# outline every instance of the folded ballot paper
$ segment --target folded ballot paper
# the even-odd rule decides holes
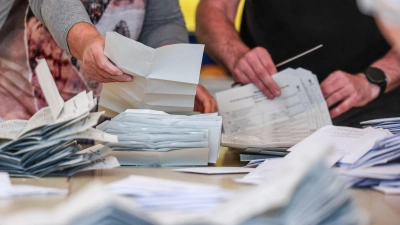
[[[191,224],[228,225],[238,224],[243,225],[276,224],[366,224],[365,216],[355,208],[350,195],[345,188],[344,184],[337,178],[335,173],[326,166],[320,160],[325,151],[322,150],[314,154],[291,158],[280,165],[280,169],[273,175],[260,182],[258,186],[249,187],[235,193],[215,186],[198,184],[138,176],[132,176],[110,184],[105,187],[98,184],[91,184],[76,195],[71,196],[66,202],[50,210],[33,209],[3,218],[2,224],[24,224],[28,225],[43,224],[83,224],[87,225],[96,224],[175,225]],[[114,194],[124,195],[127,197],[114,196]],[[243,207],[250,204],[252,207]]]
[[[204,45],[194,44],[177,44],[165,46],[155,49],[146,46],[131,39],[125,37],[115,32],[108,32],[106,35],[106,41],[104,54],[125,73],[134,77],[133,82],[123,83],[112,83],[104,84],[99,104],[101,108],[106,111],[106,115],[112,117],[128,109],[150,109],[159,110],[167,112],[178,112],[193,111],[194,103],[194,99],[199,78],[202,59],[204,49]]]
[[[245,149],[249,147],[258,148],[262,148],[291,147],[320,128],[324,126],[332,124],[327,106],[319,86],[319,83],[316,76],[311,72],[301,68],[295,69],[289,68],[271,76],[281,89],[281,96],[277,97],[272,100],[268,99],[255,85],[251,84],[217,93],[216,97],[218,104],[220,113],[223,118],[224,133],[222,136],[222,145],[229,147]]]
[[[161,111],[147,110],[129,109],[110,120],[104,122],[96,127],[97,129],[118,136],[119,143],[106,143],[104,144],[113,149],[112,155],[117,157],[122,165],[182,166],[195,165],[207,165],[208,162],[215,163],[218,157],[220,144],[220,138],[222,123],[222,118],[216,114],[178,115],[171,115]]]
[[[28,120],[10,120],[0,123],[0,172],[7,172],[13,176],[42,176],[50,174],[59,174],[70,175],[89,166],[101,161],[110,163],[107,165],[103,163],[105,167],[114,167],[119,165],[115,158],[102,158],[112,150],[100,145],[88,150],[81,151],[81,147],[73,139],[89,139],[107,142],[114,142],[118,141],[117,137],[95,129],[93,128],[102,114],[102,112],[90,113],[90,110],[96,105],[96,100],[93,96],[92,92],[87,93],[83,92],[77,95],[66,102],[64,102],[59,93],[55,83],[45,60],[39,60],[36,72],[47,102],[49,106],[41,109]]]

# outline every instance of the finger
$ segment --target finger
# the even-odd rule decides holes
[[[100,75],[107,81],[105,82],[125,82],[132,81],[133,79],[131,76],[124,74],[121,76],[115,76],[104,71],[99,68],[95,68],[95,71]]]
[[[334,72],[325,79],[320,85],[322,93],[325,99],[326,99],[331,95],[336,92],[340,89],[346,86],[348,80],[346,76],[343,73],[339,72]]]
[[[331,118],[334,118],[346,112],[352,108],[355,104],[356,102],[355,98],[351,97],[349,97],[341,103],[336,107],[331,110],[330,111]]]
[[[236,71],[235,69],[235,74],[234,78],[235,82],[237,82],[244,85],[247,84],[251,83],[251,82],[245,74],[239,69],[237,69]]]
[[[350,88],[344,87],[338,90],[334,93],[329,96],[326,100],[326,102],[328,106],[328,108],[331,107],[336,104],[340,102],[345,100],[347,98],[352,94],[350,90]]]
[[[103,76],[107,76],[106,77],[116,81],[123,82],[127,82],[132,81],[132,77],[123,73],[119,68],[113,65],[103,53],[99,54],[95,54],[94,57],[95,62],[98,68],[99,73],[101,71]]]
[[[263,65],[260,61],[258,57],[255,55],[250,55],[244,60],[246,60],[248,65],[250,65],[252,69],[259,78],[264,85],[274,96],[278,96],[281,94],[279,86],[274,81],[271,76]]]
[[[238,64],[239,68],[237,68],[243,72],[243,73],[247,75],[247,76],[253,84],[263,92],[267,97],[267,98],[272,99],[275,97],[272,93],[264,84],[260,79],[255,73],[245,60],[243,60]]]
[[[278,72],[276,66],[267,50],[261,47],[257,47],[259,48],[256,48],[256,54],[258,58],[270,75],[276,74]]]

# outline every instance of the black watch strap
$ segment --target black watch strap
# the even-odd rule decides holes
[[[380,69],[373,67],[368,67],[364,72],[368,81],[373,84],[375,84],[379,86],[380,87],[380,91],[379,96],[381,96],[385,93],[387,85],[387,78],[384,72]]]

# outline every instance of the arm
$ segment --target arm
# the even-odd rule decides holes
[[[363,106],[367,104],[378,97],[380,90],[378,86],[369,82],[364,73],[354,74],[356,75],[349,74],[343,71],[337,71],[328,76],[328,78],[321,83],[321,89],[325,98],[329,108],[335,105],[338,105],[330,110],[331,117],[334,118],[346,112],[352,108]],[[387,77],[387,86],[385,93],[389,92],[400,85],[400,53],[393,49],[382,58],[371,64],[371,67],[375,67],[384,71]]]
[[[59,46],[72,55],[83,62],[83,71],[85,75],[99,82],[120,82],[131,81],[132,77],[124,74],[120,69],[111,64],[103,53],[104,50],[105,40],[99,33],[96,28],[92,25],[88,15],[80,0],[30,0],[30,5],[33,12],[38,19],[47,27]]]
[[[240,0],[202,0],[199,4],[197,9],[196,24],[197,24],[196,31],[197,36],[200,42],[205,43],[207,52],[218,62],[226,68],[232,74],[235,81],[244,84],[252,82],[269,98],[273,98],[280,95],[280,89],[272,79],[271,75],[276,73],[277,70],[267,50],[263,48],[259,47],[251,49],[243,43],[234,26],[234,22],[238,5]]]
[[[144,44],[154,48],[169,44],[180,43],[189,43],[188,34],[186,29],[184,20],[177,0],[148,0],[147,3],[146,14],[141,34],[138,40]]]

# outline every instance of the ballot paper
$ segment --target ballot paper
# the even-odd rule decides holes
[[[28,185],[12,185],[11,182],[10,178],[8,173],[0,172],[0,199],[4,199],[22,197],[31,197],[35,196],[52,195],[66,195],[68,192],[68,190],[64,189],[51,188],[43,187]]]
[[[327,149],[337,154],[329,155],[333,157],[345,166],[354,164],[372,149],[377,146],[380,141],[392,135],[391,133],[386,130],[369,128],[362,129],[336,126],[326,126],[316,132],[288,150],[289,151],[293,152],[301,150],[308,150],[311,154],[314,149]],[[343,154],[342,158],[338,157],[338,154]],[[287,156],[290,157],[291,153]]]
[[[107,147],[101,146],[95,147],[92,152],[81,153],[81,147],[76,143],[75,139],[89,139],[106,142],[118,142],[117,136],[111,135],[93,128],[96,124],[103,112],[89,112],[96,106],[97,101],[92,92],[82,92],[65,102],[62,100],[52,76],[45,60],[39,60],[36,72],[39,82],[43,90],[48,106],[41,109],[28,120],[10,120],[0,123],[0,171],[7,172],[12,176],[35,176],[39,177],[51,174],[61,174],[70,176],[74,173],[99,162],[106,159],[104,157],[112,150]],[[112,167],[118,166],[119,164],[109,160],[107,166]],[[93,157],[94,152],[102,157]]]
[[[223,118],[224,133],[222,136],[222,145],[229,147],[238,148],[257,147],[261,148],[280,147],[291,147],[323,126],[332,124],[327,106],[319,86],[317,78],[309,71],[299,68],[295,70],[289,68],[271,76],[281,89],[281,96],[277,97],[272,100],[268,99],[254,84],[250,84],[240,87],[217,93],[216,97],[218,104],[220,113]]]
[[[193,168],[186,168],[172,169],[175,171],[188,173],[205,174],[209,175],[218,174],[239,174],[248,173],[252,171],[253,170],[252,168],[238,167],[197,167],[195,168],[191,167]]]
[[[222,123],[222,118],[216,114],[200,114],[188,116],[186,115],[171,115],[161,111],[150,110],[130,109],[118,115],[109,121],[106,121],[96,127],[97,129],[118,136],[119,143],[104,143],[108,146],[118,152],[120,156],[122,151],[126,151],[126,156],[131,151],[152,152],[151,154],[139,153],[132,154],[132,158],[136,155],[146,160],[143,161],[150,162],[144,158],[151,156],[160,159],[164,159],[168,161],[158,161],[158,165],[167,164],[176,166],[183,165],[192,165],[188,163],[194,161],[196,165],[204,165],[208,162],[215,163],[219,155],[220,139]],[[182,154],[180,158],[186,160],[179,163],[176,160],[172,161],[168,159],[171,154],[177,155]],[[132,163],[125,160],[123,165],[143,165],[144,162],[138,162],[138,160],[133,159]],[[207,161],[198,161],[204,157],[204,149],[209,149],[209,152]],[[199,154],[193,154],[187,149],[198,149]],[[154,161],[146,165],[154,165]]]
[[[204,49],[204,45],[194,44],[177,44],[165,46],[155,49],[146,46],[134,40],[125,37],[115,32],[108,32],[106,35],[106,41],[104,54],[125,73],[134,77],[133,82],[121,83],[112,83],[104,84],[99,104],[106,112],[106,115],[115,115],[129,109],[150,109],[159,110],[167,112],[178,112],[193,111],[195,94],[199,78],[202,59]]]

